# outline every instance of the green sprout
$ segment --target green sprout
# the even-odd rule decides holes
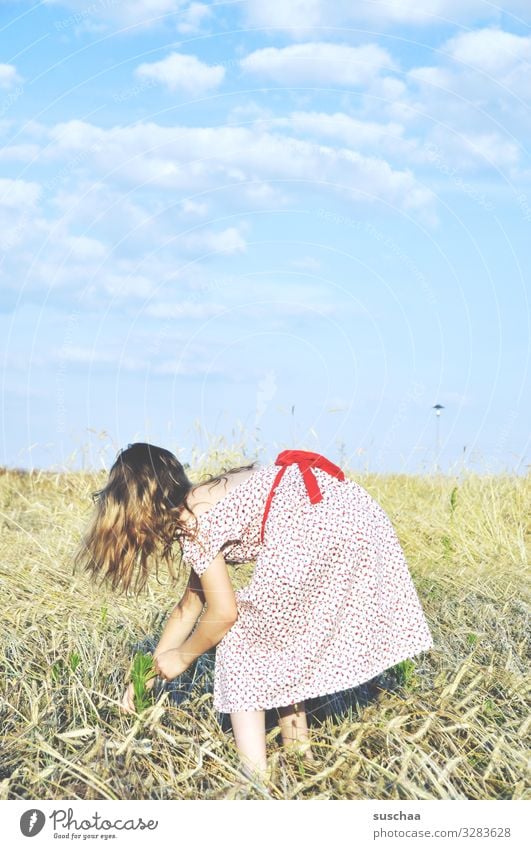
[[[447,535],[443,535],[441,539],[444,551],[444,556],[447,557],[451,555],[453,551],[453,546],[451,538]]]
[[[456,486],[452,489],[450,497],[450,502],[451,512],[453,513],[455,510],[457,499],[457,495],[458,487]]]
[[[393,667],[393,671],[397,678],[399,684],[406,688],[412,687],[415,683],[416,675],[415,676],[416,666],[414,661],[410,659],[407,659],[400,662]]]
[[[81,660],[81,656],[76,652],[72,652],[70,655],[68,660],[71,671],[75,673],[76,670]]]
[[[142,712],[152,704],[152,698],[150,690],[147,687],[147,681],[156,675],[152,656],[141,652],[137,652],[134,657],[131,677],[134,689],[135,706],[138,713]]]
[[[81,655],[77,652],[71,652],[68,657],[67,662],[60,658],[53,663],[50,668],[52,677],[55,682],[59,682],[67,673],[69,670],[74,674],[81,661]]]
[[[56,660],[51,666],[51,674],[54,681],[57,682],[59,681],[64,673],[65,669],[64,661],[61,659]]]

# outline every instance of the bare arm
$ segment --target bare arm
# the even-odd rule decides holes
[[[186,669],[199,656],[217,644],[225,635],[236,621],[238,614],[236,599],[223,554],[219,552],[201,577],[200,582],[207,606],[207,611],[202,617],[195,631],[180,646],[178,652]]]
[[[156,673],[166,680],[172,680],[186,670],[194,660],[214,646],[218,644],[236,621],[238,613],[236,599],[223,554],[220,552],[212,561],[201,577],[200,581],[207,607],[195,630],[179,647],[165,650],[154,657],[154,666]]]
[[[180,647],[184,640],[188,637],[204,607],[205,598],[200,581],[195,572],[191,569],[189,580],[182,598],[175,606],[169,616],[153,656],[157,656],[163,652]]]
[[[198,577],[195,572],[191,570],[188,583],[182,597],[173,609],[168,619],[158,644],[153,654],[154,662],[163,653],[177,649],[190,633],[203,609],[205,602],[205,597]],[[135,713],[134,686],[131,682],[127,687],[122,699],[121,706],[126,713]],[[147,689],[152,689],[156,680],[156,675],[145,681]]]

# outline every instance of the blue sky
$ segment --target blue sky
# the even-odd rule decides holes
[[[286,446],[314,449],[356,470],[419,472],[432,468],[524,471],[529,463],[531,166],[529,162],[531,37],[528,0],[507,0],[502,8],[482,0],[358,2],[311,0],[211,3],[170,0],[50,0],[43,2],[0,2],[0,336],[2,340],[2,416],[0,464],[55,468],[108,465],[119,447],[140,439],[164,445],[184,460],[224,440],[242,439],[267,462]],[[442,404],[438,454],[434,403]]]

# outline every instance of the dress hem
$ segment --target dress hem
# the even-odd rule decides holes
[[[324,692],[322,690],[311,692],[304,691],[304,695],[300,695],[292,696],[290,703],[282,702],[280,704],[276,698],[274,704],[270,702],[262,704],[258,706],[241,706],[224,709],[219,708],[214,700],[214,709],[219,713],[229,713],[241,711],[263,710],[267,710],[279,707],[284,707],[308,699],[316,698],[327,695],[331,695],[358,686],[371,680],[378,675],[383,673],[391,667],[405,660],[416,656],[422,652],[430,649],[435,645],[431,638],[428,642],[421,643],[418,648],[411,650],[405,655],[403,650],[395,658],[385,662],[385,665],[378,665],[373,673],[353,682],[332,690],[327,688]]]

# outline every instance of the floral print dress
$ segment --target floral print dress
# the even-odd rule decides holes
[[[338,477],[312,464],[311,452],[285,452],[284,456],[309,457],[310,473],[299,462],[285,463],[280,476],[278,462],[260,467],[198,518],[197,540],[183,540],[183,559],[201,577],[220,550],[229,564],[256,562],[251,580],[245,587],[235,592],[239,618],[215,648],[214,707],[220,712],[266,709],[294,704],[308,698],[334,693],[366,682],[384,670],[433,646],[433,640],[400,544],[389,517],[364,488],[352,480]],[[313,477],[313,495],[306,475]]]

